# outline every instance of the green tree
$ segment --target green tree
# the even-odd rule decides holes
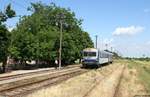
[[[60,27],[60,21],[62,21],[63,26],[63,30],[62,55],[62,60],[64,64],[68,64],[73,63],[75,59],[81,58],[81,50],[82,50],[87,47],[93,47],[93,43],[88,34],[88,33],[83,31],[81,27],[82,21],[81,19],[77,19],[74,12],[73,12],[69,9],[62,8],[53,4],[53,3],[49,5],[45,5],[41,3],[32,3],[28,10],[32,12],[32,14],[28,16],[23,16],[20,20],[17,26],[16,30],[13,31],[12,39],[12,44],[10,48],[11,56],[16,59],[25,61],[28,60],[49,61],[53,61],[56,57],[58,58],[59,43]]]
[[[11,18],[15,16],[15,12],[11,9],[11,4],[9,4],[6,8],[6,9],[3,13],[1,10],[0,15],[0,62],[2,62],[3,72],[5,72],[5,68],[7,60],[8,53],[8,49],[10,41],[10,34],[5,25],[4,24],[5,21],[9,18]]]

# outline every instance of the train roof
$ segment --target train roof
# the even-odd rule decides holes
[[[83,51],[97,51],[99,49],[93,48],[87,48],[83,49]]]
[[[112,53],[104,50],[99,51],[102,53],[104,53],[108,54],[113,55]]]
[[[88,51],[86,52],[91,51],[100,51],[102,53],[114,55],[112,53],[104,50],[100,50],[95,48],[87,48],[83,49],[84,52]]]

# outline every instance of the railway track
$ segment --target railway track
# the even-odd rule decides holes
[[[49,69],[47,70],[35,71],[24,73],[16,74],[12,75],[2,76],[0,77],[0,81],[11,79],[18,78],[19,77],[23,77],[27,76],[40,74],[40,73],[53,72],[57,71],[57,69]],[[62,69],[67,69],[77,67],[79,67],[79,65],[75,65],[73,66],[65,67]]]
[[[5,97],[23,97],[21,96],[26,95],[39,89],[47,87],[53,85],[55,85],[63,81],[65,81],[65,80],[78,75],[83,73],[87,72],[87,70],[79,69],[81,68],[77,68],[75,69],[71,69],[60,72],[55,73],[51,75],[50,76],[48,79],[42,80],[34,83],[26,84],[21,86],[8,89],[1,91],[0,94],[1,95]]]

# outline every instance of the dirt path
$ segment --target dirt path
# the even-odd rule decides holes
[[[131,69],[127,68],[126,67],[124,74],[123,75],[123,79],[121,81],[118,93],[117,93],[116,97],[134,97],[136,95],[143,95],[147,94],[145,89],[143,85],[141,83],[138,78],[138,73],[136,69],[134,68]]]
[[[100,80],[96,86],[88,95],[84,96],[85,97],[114,97],[114,95],[116,91],[117,85],[118,87],[119,80],[122,75],[123,69],[124,69],[124,65],[120,66],[118,66],[118,67],[114,72],[113,71],[111,75],[107,76],[104,80]]]

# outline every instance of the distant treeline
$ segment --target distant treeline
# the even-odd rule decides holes
[[[31,7],[30,5],[27,10],[31,12],[33,14],[20,17],[19,21],[17,24],[16,29],[15,27],[10,33],[6,27],[5,23],[8,18],[11,18],[16,16],[15,11],[11,9],[11,5],[9,4],[5,11],[1,11],[0,14],[0,62],[2,62],[3,69],[5,72],[5,67],[7,63],[7,59],[8,57],[21,65],[26,64],[26,61],[36,60],[36,64],[43,62],[46,64],[50,64],[52,63],[57,59],[58,61],[59,47],[59,39],[61,30],[61,23],[62,25],[62,32],[63,36],[62,41],[62,63],[65,64],[73,64],[76,59],[80,59],[81,57],[81,51],[85,48],[89,47],[93,47],[93,43],[87,32],[83,31],[82,26],[81,28],[82,20],[83,19],[77,19],[74,12],[72,12],[68,7],[68,9],[57,6],[53,3],[52,3],[48,5],[43,4],[40,2],[36,3],[31,3]]]
[[[132,57],[134,58],[129,57],[125,57],[125,59],[133,60],[131,59],[137,60],[146,61],[150,61],[150,57],[148,57],[142,58],[144,57],[138,58],[136,58]]]

